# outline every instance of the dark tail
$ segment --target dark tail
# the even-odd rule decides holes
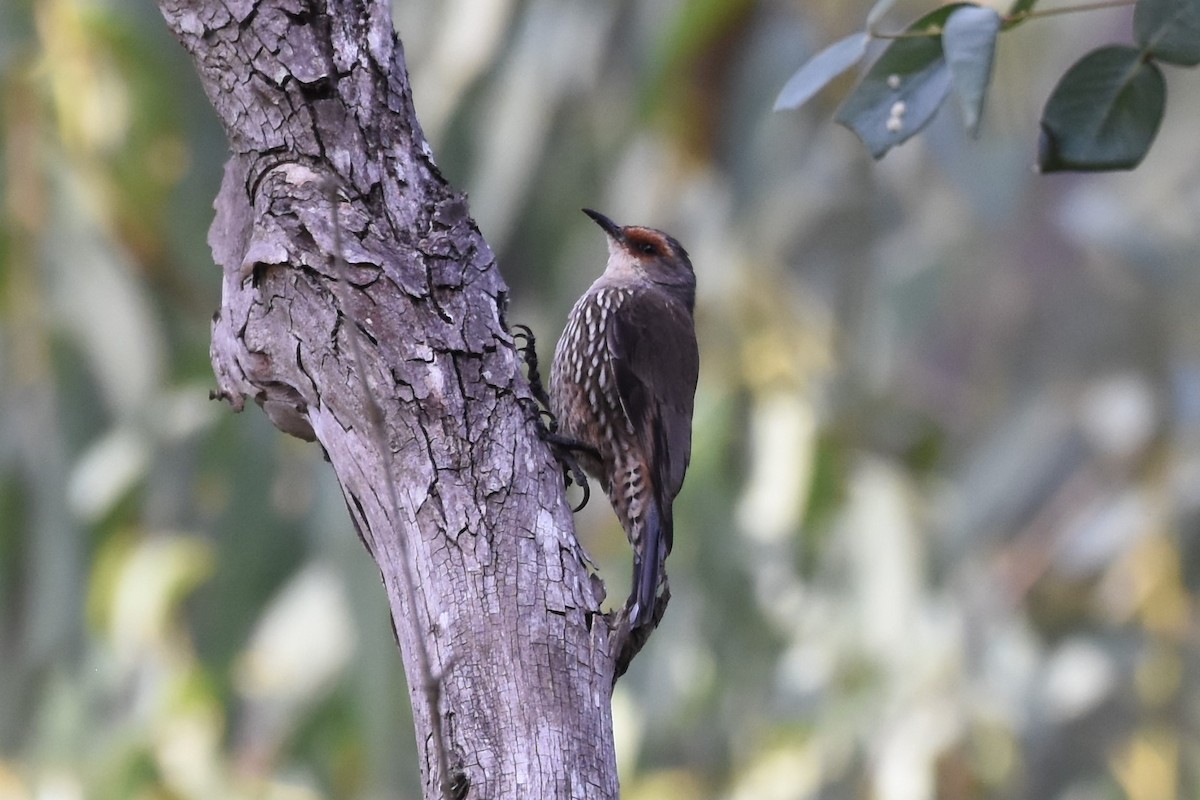
[[[633,605],[630,614],[631,627],[639,627],[653,622],[657,600],[657,593],[663,567],[672,535],[673,520],[669,504],[661,512],[659,501],[657,497],[649,509],[641,539],[641,546],[635,554],[634,569]]]

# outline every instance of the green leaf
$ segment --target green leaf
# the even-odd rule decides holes
[[[866,32],[860,32],[846,37],[827,47],[807,62],[790,78],[781,91],[774,105],[774,110],[797,108],[806,102],[832,80],[860,61],[865,53],[870,37]]]
[[[906,29],[906,33],[915,34],[928,32],[929,36],[910,36],[894,39],[872,66],[859,84],[838,110],[835,120],[853,131],[877,160],[892,147],[904,142],[927,125],[943,102],[950,88],[950,76],[942,50],[941,29],[953,12],[972,4],[956,3],[941,7],[915,21]]]
[[[1125,46],[1108,46],[1088,53],[1066,72],[1048,100],[1042,115],[1038,165],[1042,172],[1069,170],[1085,171],[1131,169],[1141,161],[1155,137],[1165,109],[1165,83],[1158,65],[1143,60],[1141,50]]]
[[[1179,65],[1192,66],[1200,63],[1200,0],[1138,0],[1134,13],[1134,30],[1135,40],[1144,50],[1162,61]]]
[[[994,11],[983,7],[969,6],[957,10],[948,18],[943,31],[942,44],[955,92],[963,115],[964,125],[972,136],[977,134],[987,90],[991,77],[997,35],[1001,26],[1001,17]]]

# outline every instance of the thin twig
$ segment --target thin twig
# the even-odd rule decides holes
[[[384,413],[366,377],[361,339],[362,331],[350,305],[348,290],[350,274],[343,255],[342,231],[338,214],[338,181],[330,175],[324,184],[333,226],[333,256],[336,274],[333,284],[342,315],[348,323],[351,360],[350,369],[357,379],[367,412],[372,440],[383,462],[386,490],[392,518],[399,524],[401,509],[394,473],[394,458],[388,438]],[[430,725],[439,772],[438,782],[443,800],[452,800],[449,760],[440,711],[440,702],[442,690],[441,675],[434,675],[428,649],[422,635],[415,638],[418,675],[429,709]],[[410,610],[414,613],[417,607],[416,580],[410,559],[407,539],[403,531],[395,539],[402,566],[400,571],[401,589]],[[415,519],[408,530],[417,531]]]
[[[1064,6],[1046,9],[1034,9],[1000,17],[1004,26],[1009,27],[1030,19],[1135,5],[1136,0],[1093,0],[1093,1],[1070,6]],[[867,31],[871,38],[889,40],[917,38],[928,38],[940,36],[943,32],[942,26],[935,25],[924,29],[885,33],[874,31]]]
[[[1034,9],[1003,18],[1005,22],[1010,24],[1037,17],[1046,17],[1078,12],[1082,12],[1134,5],[1137,0],[1095,0],[1095,1],[1072,6],[1067,6],[1045,9]]]

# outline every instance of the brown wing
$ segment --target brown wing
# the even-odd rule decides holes
[[[670,503],[679,492],[690,457],[692,418],[699,363],[693,317],[683,302],[657,292],[638,292],[624,302],[609,330],[609,346],[614,378],[621,403],[655,471],[653,478],[666,514],[670,514]]]

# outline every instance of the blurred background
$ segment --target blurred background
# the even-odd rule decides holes
[[[394,14],[410,63],[419,115],[445,174],[464,191],[513,291],[509,319],[534,326],[546,362],[572,302],[603,269],[604,238],[579,207],[671,231],[690,249],[698,275],[702,363],[692,467],[678,505],[670,613],[613,698],[624,795],[627,799],[1200,798],[1200,137],[1200,74],[1168,68],[1168,115],[1146,162],[1133,173],[1039,177],[1033,170],[1039,109],[1060,74],[1092,46],[1130,39],[1130,8],[1036,20],[1003,37],[981,137],[969,141],[950,105],[926,132],[877,163],[832,118],[849,76],[798,112],[770,113],[781,85],[816,50],[863,25],[868,1],[812,0],[396,0]],[[276,432],[256,408],[238,416],[209,400],[208,330],[220,283],[205,240],[226,146],[188,60],[147,0],[4,0],[0,15],[0,667],[0,798],[416,798],[420,792],[409,704],[377,573],[357,540],[320,451]],[[628,545],[601,499],[576,520],[616,599],[628,586]],[[881,27],[896,31],[934,1],[901,2]]]

